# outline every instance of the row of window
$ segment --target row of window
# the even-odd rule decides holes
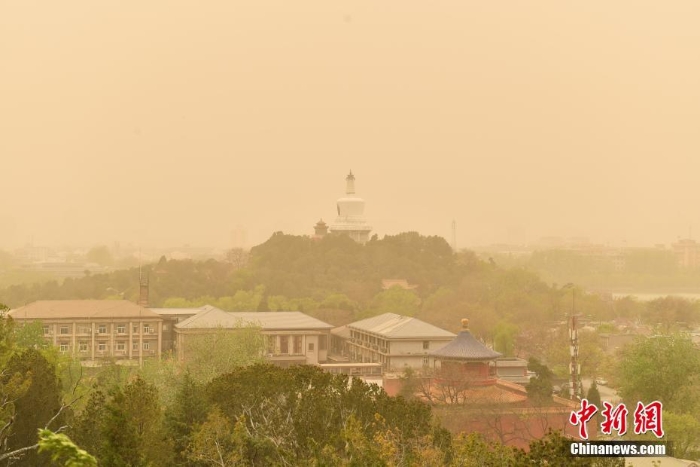
[[[90,326],[78,325],[76,334],[88,334],[92,332],[92,328]],[[59,328],[59,334],[64,335],[71,334],[72,326],[66,325],[61,325]],[[147,323],[143,323],[143,333],[151,334],[156,332],[155,328]],[[108,324],[99,324],[97,327],[97,334],[108,334]],[[117,334],[126,334],[127,324],[117,324],[115,332]],[[44,335],[51,335],[51,326],[47,325],[43,325],[43,331]],[[141,325],[133,325],[133,333],[138,334]]]
[[[89,352],[89,342],[82,342],[82,341],[78,343],[78,352]],[[115,342],[115,351],[126,351],[126,347],[127,343],[123,341]],[[62,341],[59,345],[61,352],[68,352],[70,349],[70,344]],[[108,344],[104,343],[98,343],[97,348],[98,352],[103,352],[107,351]],[[151,342],[143,342],[143,350],[151,350]],[[139,350],[139,343],[135,341],[132,345],[132,350],[137,351]]]
[[[267,344],[268,352],[272,354],[278,354],[287,355],[285,354],[298,355],[303,354],[303,336],[299,335],[290,336],[286,335],[276,336],[277,335],[267,336]],[[327,336],[321,335],[319,338],[319,350],[326,350],[327,344]],[[313,342],[308,342],[308,352],[315,352],[315,346]],[[277,350],[277,345],[279,341],[279,353]]]
[[[350,332],[351,338],[361,342],[369,343],[371,345],[375,345],[383,349],[388,349],[388,341],[384,339],[378,338],[374,336],[363,333],[357,331],[351,330]],[[422,346],[424,350],[429,350],[430,346],[430,341],[422,341]]]

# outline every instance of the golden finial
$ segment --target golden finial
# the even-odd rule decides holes
[[[461,320],[462,327],[464,330],[468,330],[469,319],[464,318],[462,319]]]

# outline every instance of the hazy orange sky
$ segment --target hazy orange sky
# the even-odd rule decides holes
[[[695,0],[594,2],[333,1],[98,1],[44,2],[0,0],[0,170],[3,187],[0,208],[0,249],[18,246],[33,238],[35,244],[132,242],[145,245],[226,245],[235,226],[245,226],[251,245],[264,240],[275,230],[307,235],[320,217],[331,223],[349,168],[357,175],[357,193],[367,200],[366,217],[380,235],[410,230],[450,237],[450,222],[456,218],[460,247],[499,242],[529,242],[544,236],[588,236],[592,241],[635,244],[671,243],[694,227],[700,237],[700,3]]]

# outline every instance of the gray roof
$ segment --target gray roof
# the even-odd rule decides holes
[[[334,326],[297,311],[257,312],[227,312],[211,306],[206,306],[204,310],[175,325],[179,329],[198,329],[231,328],[243,326],[257,326],[264,330],[330,330]]]
[[[467,360],[493,360],[503,355],[487,347],[473,336],[469,330],[464,330],[459,333],[457,337],[445,346],[437,350],[428,353],[435,357],[448,359]]]
[[[207,309],[207,307],[211,307],[211,305],[205,305],[205,306],[193,308],[147,308],[150,310],[160,315],[173,315],[171,316],[180,315],[193,315],[203,310]]]
[[[347,325],[337,327],[331,330],[331,334],[342,338],[349,339],[351,336],[350,331]]]
[[[130,301],[122,300],[43,300],[34,302],[10,311],[8,314],[15,319],[23,320],[62,319],[94,319],[127,318],[138,318],[161,319],[159,315]]]
[[[355,322],[348,325],[349,328],[380,335],[389,338],[406,339],[410,338],[419,339],[445,339],[455,337],[455,334],[420,320],[416,318],[403,316],[393,313],[386,313],[381,315]]]

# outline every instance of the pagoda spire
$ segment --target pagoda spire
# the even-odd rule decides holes
[[[355,177],[352,172],[351,169],[350,171],[346,178],[346,194],[355,194],[355,190],[354,185]]]

